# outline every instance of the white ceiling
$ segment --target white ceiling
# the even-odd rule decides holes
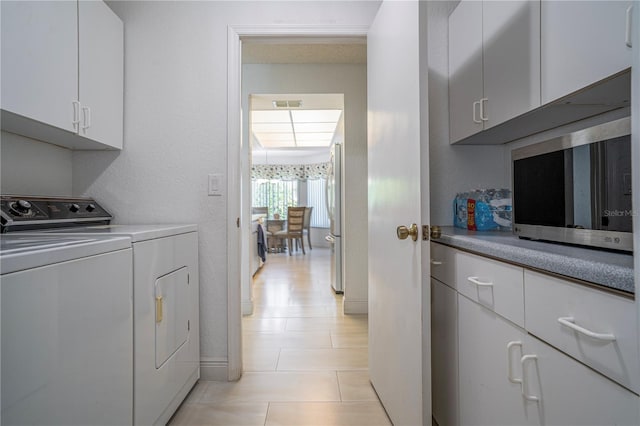
[[[338,126],[344,106],[344,94],[261,94],[251,96],[250,101],[251,121],[250,119],[252,147],[253,152],[273,151],[272,158],[281,157],[300,157],[301,152],[307,156],[312,156],[318,153],[327,153],[336,131],[342,131],[342,126]],[[275,100],[301,101],[301,106],[297,108],[279,108],[274,105]]]
[[[359,37],[341,38],[293,37],[250,37],[243,39],[242,62],[246,64],[297,64],[301,63],[312,64],[366,64],[366,39]],[[250,111],[277,109],[272,104],[274,100],[301,100],[303,105],[300,109],[313,110],[325,110],[344,109],[344,98],[342,94],[268,94],[264,95],[252,95]],[[252,136],[252,150],[255,159],[268,158],[285,162],[289,159],[299,162],[302,157],[316,158],[324,153],[328,158],[328,148],[311,148],[307,147],[270,149],[262,146]],[[342,127],[338,125],[338,130],[342,131]]]

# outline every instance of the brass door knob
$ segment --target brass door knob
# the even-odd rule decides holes
[[[406,239],[409,236],[411,236],[413,241],[417,241],[418,237],[418,229],[417,224],[413,223],[408,229],[406,226],[402,225],[397,227],[397,237],[402,240]]]

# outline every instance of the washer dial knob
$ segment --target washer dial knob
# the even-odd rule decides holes
[[[25,200],[18,200],[9,204],[11,212],[17,216],[28,216],[32,214],[32,204]]]

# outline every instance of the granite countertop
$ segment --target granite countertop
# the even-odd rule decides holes
[[[543,271],[547,271],[629,293],[635,294],[633,270],[633,255],[605,251],[530,240],[520,239],[511,233],[495,231],[489,232],[470,231],[452,227],[442,227],[442,236],[433,241],[472,252]]]

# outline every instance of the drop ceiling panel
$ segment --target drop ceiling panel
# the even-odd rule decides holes
[[[290,122],[288,123],[253,123],[252,129],[254,133],[277,133],[292,132],[292,127]]]
[[[297,134],[303,133],[314,132],[331,132],[331,133],[335,132],[336,127],[337,123],[335,122],[331,122],[327,123],[323,122],[319,122],[317,123],[294,123],[294,129]]]
[[[251,119],[253,124],[258,123],[290,123],[291,119],[288,110],[272,110],[268,111],[262,110],[253,110]]]
[[[312,150],[325,149],[330,146],[342,115],[344,96],[340,94],[261,94],[251,96],[251,132],[257,147],[264,149],[277,149],[281,151],[285,148]],[[290,101],[298,99],[301,107],[297,108],[291,107]],[[278,109],[277,104],[287,105]]]
[[[291,112],[292,118],[294,123],[301,123],[306,122],[310,123],[319,122],[337,122],[339,119],[342,112],[341,110],[292,110]]]

